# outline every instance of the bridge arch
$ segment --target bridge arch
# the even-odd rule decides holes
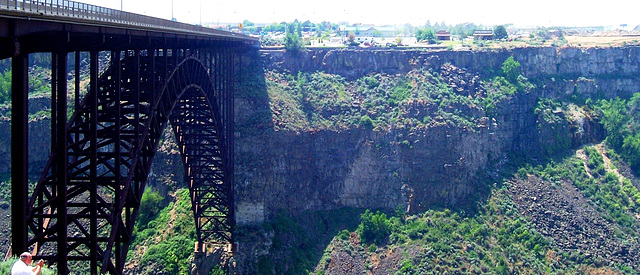
[[[234,58],[233,52],[214,52],[203,50],[154,50],[112,51],[109,68],[98,78],[98,52],[91,52],[91,80],[90,89],[55,140],[51,157],[29,200],[27,215],[28,243],[40,258],[59,263],[58,268],[66,268],[67,261],[90,261],[92,272],[120,274],[123,269],[141,199],[163,130],[170,124],[179,148],[192,203],[198,244],[210,243],[233,244],[233,226],[234,222],[232,172],[232,137],[233,133],[232,114],[232,70],[228,69]]]
[[[234,214],[233,207],[233,187],[229,180],[229,171],[227,151],[223,149],[226,142],[225,137],[221,134],[224,130],[219,102],[220,94],[216,93],[207,68],[201,61],[193,57],[184,59],[173,72],[163,88],[162,104],[172,104],[169,119],[181,156],[185,173],[185,179],[190,191],[195,221],[198,242],[220,242],[233,244],[233,236]],[[171,95],[175,95],[176,100],[171,100]]]

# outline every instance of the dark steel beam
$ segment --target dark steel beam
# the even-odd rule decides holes
[[[19,255],[27,250],[28,234],[27,236],[28,178],[28,62],[29,58],[28,55],[19,55],[12,58],[11,117],[11,183],[12,185],[11,198],[12,205],[11,210],[12,215],[11,219],[12,227],[12,251],[13,255]]]
[[[89,152],[90,159],[89,168],[89,184],[92,191],[90,194],[90,213],[91,217],[90,222],[89,240],[90,250],[90,274],[97,274],[98,270],[98,220],[97,192],[94,191],[98,189],[97,170],[97,127],[98,122],[97,118],[98,102],[97,98],[98,86],[99,61],[98,52],[94,50],[90,52],[89,81],[89,88],[90,90],[88,94],[89,116],[90,121],[88,130],[89,142],[91,145]]]
[[[55,95],[57,103],[57,112],[56,116],[57,124],[56,148],[57,184],[57,200],[56,204],[57,218],[56,224],[58,227],[57,240],[58,274],[65,275],[69,272],[67,262],[68,264],[68,229],[69,217],[67,211],[67,182],[68,176],[67,166],[68,162],[67,155],[67,130],[66,126],[67,116],[67,52],[56,52],[56,57],[57,82],[51,84],[56,86],[57,93]]]
[[[115,112],[114,116],[115,131],[112,131],[111,135],[114,140],[114,175],[114,198],[118,201],[121,197],[120,193],[122,184],[121,169],[121,151],[120,153],[121,145],[121,94],[123,91],[122,82],[122,67],[121,52],[119,51],[112,51],[111,56],[111,65],[114,84],[113,99],[115,103],[113,107]],[[122,270],[124,266],[124,261],[121,257],[121,234],[116,234],[115,243],[115,260],[118,270]],[[125,50],[124,54],[125,58],[129,55]],[[121,204],[117,201],[116,201],[116,205]],[[137,63],[135,66],[139,67]],[[121,218],[123,216],[117,215]]]

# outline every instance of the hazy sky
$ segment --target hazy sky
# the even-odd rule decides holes
[[[416,26],[423,26],[428,20],[433,24],[444,21],[448,24],[470,22],[487,25],[512,24],[519,26],[607,26],[625,24],[634,27],[640,23],[638,12],[640,4],[635,0],[582,1],[570,0],[530,0],[526,1],[510,0],[451,0],[429,1],[360,1],[338,0],[310,1],[274,0],[79,0],[82,2],[117,9],[122,5],[124,10],[147,15],[170,19],[173,5],[173,15],[178,21],[190,23],[237,23],[246,19],[255,23],[268,23],[294,20],[318,22],[322,21],[358,23],[368,23],[380,25],[409,23]]]

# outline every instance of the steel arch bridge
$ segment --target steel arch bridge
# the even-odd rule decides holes
[[[0,58],[12,57],[12,243],[13,255],[29,250],[33,252],[35,259],[44,259],[57,264],[59,274],[69,274],[69,261],[88,261],[91,274],[103,273],[122,274],[140,202],[162,132],[167,125],[171,126],[179,148],[192,203],[197,235],[197,251],[209,243],[233,246],[234,212],[233,185],[233,91],[242,51],[255,49],[256,39],[172,22],[128,14],[117,16],[115,11],[83,4],[86,10],[78,13],[78,4],[70,1],[14,1],[0,0]],[[51,52],[52,68],[51,155],[35,187],[29,189],[27,180],[28,162],[27,122],[28,116],[28,69],[29,53]],[[80,59],[84,52],[89,53],[89,88],[86,93],[80,89]],[[69,66],[75,68],[75,82],[67,83]],[[76,14],[92,14],[98,18],[77,18]],[[74,101],[74,108],[69,116],[69,97]],[[67,85],[75,86],[75,91],[69,95]],[[104,12],[103,18],[94,14],[96,10]],[[107,56],[108,66],[99,64]],[[35,8],[35,13],[22,14]],[[115,20],[124,17],[131,21]],[[67,60],[75,60],[73,67]],[[51,43],[41,43],[44,38]]]
[[[56,148],[28,202],[27,224],[29,238],[26,246],[35,246],[37,255],[52,262],[62,262],[61,255],[66,255],[68,261],[89,261],[112,273],[119,273],[123,268],[141,197],[162,132],[167,124],[171,124],[181,155],[193,206],[198,242],[233,243],[233,191],[230,179],[232,175],[228,130],[233,127],[222,123],[222,113],[230,109],[231,100],[221,107],[218,102],[222,96],[215,88],[202,61],[188,51],[171,52],[143,51],[126,52],[121,57],[119,52],[113,52],[110,67],[100,77],[96,88],[91,88],[65,126],[57,129]],[[230,85],[224,82],[219,85]]]

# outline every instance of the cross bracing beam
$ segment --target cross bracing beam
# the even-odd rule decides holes
[[[171,124],[181,153],[187,182],[191,193],[198,243],[233,244],[233,190],[228,162],[233,161],[225,147],[232,136],[224,122],[229,119],[222,110],[228,110],[230,103],[222,100],[222,94],[233,92],[215,83],[233,81],[222,77],[232,77],[224,74],[212,78],[209,72],[216,69],[204,67],[206,63],[183,51],[174,66],[167,66],[166,57],[155,51],[112,52],[110,66],[101,76],[97,77],[97,60],[92,60],[92,77],[89,92],[80,100],[76,110],[69,119],[59,111],[56,131],[57,145],[29,200],[27,217],[28,239],[25,247],[38,248],[36,257],[58,264],[58,273],[67,274],[70,261],[89,261],[91,274],[104,273],[120,274],[123,269],[139,205],[156,148],[165,125]],[[232,51],[217,55],[216,64],[225,58],[235,59]],[[65,86],[58,84],[58,93],[66,95]],[[67,110],[62,101],[58,110]],[[97,59],[97,52],[92,52],[93,59]],[[58,64],[59,68],[66,68],[65,64]]]

